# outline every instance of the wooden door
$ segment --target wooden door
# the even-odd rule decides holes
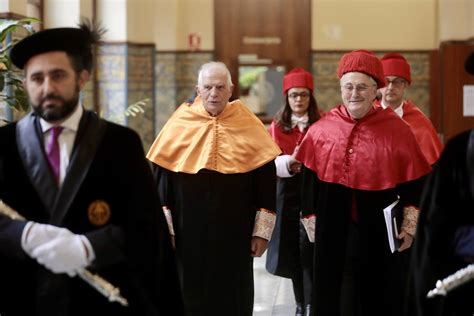
[[[441,131],[444,136],[445,143],[454,136],[461,132],[474,127],[474,116],[466,116],[463,109],[463,87],[466,85],[474,85],[474,76],[467,73],[464,68],[464,64],[467,57],[471,52],[474,52],[474,42],[458,41],[452,41],[448,42],[443,42],[440,47],[439,57],[440,63],[440,115]]]
[[[259,66],[267,66],[273,69],[284,69],[284,73],[295,67],[301,67],[309,71],[311,47],[311,13],[310,0],[214,0],[215,30],[215,43],[216,59],[225,63],[231,72],[234,85],[234,98],[238,98],[241,92],[238,83],[239,68],[246,65]]]

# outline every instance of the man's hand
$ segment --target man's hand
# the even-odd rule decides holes
[[[292,174],[296,174],[301,172],[301,166],[302,166],[301,162],[298,161],[293,159],[294,160],[290,162],[290,166],[289,167],[290,171]]]
[[[400,234],[397,237],[398,239],[403,240],[398,251],[401,252],[411,247],[411,246],[413,242],[413,236],[402,230]]]
[[[251,256],[254,257],[261,257],[267,248],[268,242],[266,239],[260,237],[254,236],[251,241]]]

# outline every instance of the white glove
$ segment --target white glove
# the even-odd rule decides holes
[[[77,270],[83,269],[90,264],[92,256],[87,257],[86,247],[87,247],[86,243],[90,244],[85,236],[81,235],[72,234],[64,236],[59,236],[44,244],[37,247],[32,251],[32,255],[37,261],[48,269],[55,273],[67,273],[71,278],[77,274]],[[84,238],[86,242],[82,242]]]
[[[32,258],[32,252],[35,248],[48,242],[58,237],[63,236],[73,235],[73,233],[68,230],[64,228],[59,227],[47,224],[42,224],[34,222],[29,221],[25,226],[22,233],[21,241],[21,245],[24,251]]]

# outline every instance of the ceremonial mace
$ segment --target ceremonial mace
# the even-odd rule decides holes
[[[446,296],[448,292],[474,279],[474,264],[467,265],[468,266],[457,271],[453,274],[443,279],[436,282],[436,287],[428,292],[427,297],[430,298],[437,296],[437,295]]]
[[[128,306],[128,301],[124,297],[120,295],[120,291],[119,288],[114,286],[109,282],[97,274],[92,273],[86,269],[80,269],[76,271],[78,276],[87,283],[94,288],[103,295],[108,298],[109,302],[117,302],[124,306]],[[7,205],[0,199],[0,213],[14,220],[20,220],[25,221],[26,219],[16,211]]]

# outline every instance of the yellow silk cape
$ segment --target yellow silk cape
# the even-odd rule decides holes
[[[213,170],[224,174],[243,173],[251,171],[272,160],[282,152],[274,142],[262,122],[239,100],[228,103],[222,112],[214,118],[205,109],[200,98],[198,96],[193,104],[185,103],[178,108],[165,125],[153,143],[146,157],[151,161],[160,166],[174,172],[181,172],[194,174],[203,169]]]

